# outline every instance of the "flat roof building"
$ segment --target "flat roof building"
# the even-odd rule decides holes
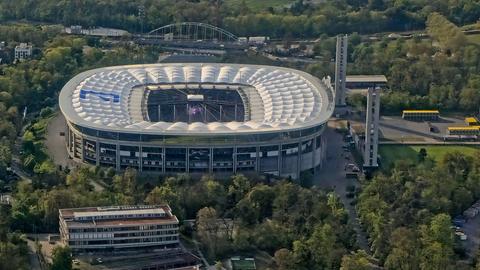
[[[476,126],[480,125],[480,124],[477,118],[475,117],[467,117],[466,116],[465,121],[469,126]]]
[[[129,250],[145,248],[174,248],[179,246],[178,219],[172,214],[169,205],[161,206],[120,206],[98,207],[63,209],[59,210],[60,233],[62,242],[70,247],[72,251],[77,253],[98,251],[105,252],[119,250]]]
[[[436,121],[440,118],[440,114],[439,110],[403,110],[402,113],[402,118],[407,120],[422,121]]]
[[[349,75],[347,76],[346,77],[346,88],[351,89],[366,89],[370,87],[374,88],[377,87],[385,87],[388,81],[385,75]]]
[[[28,58],[32,55],[32,46],[27,44],[28,43],[20,43],[20,44],[16,46],[14,51],[16,60],[22,60]]]

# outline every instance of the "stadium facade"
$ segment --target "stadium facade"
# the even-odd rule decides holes
[[[335,106],[333,89],[329,77],[320,80],[304,72],[286,68],[268,66],[208,63],[176,63],[106,67],[87,71],[76,76],[65,85],[60,94],[60,108],[67,121],[66,144],[69,154],[75,161],[101,166],[109,166],[119,170],[131,167],[144,172],[175,173],[183,172],[194,173],[231,173],[251,171],[295,178],[299,177],[300,173],[321,167],[325,157],[326,141],[322,134]]]

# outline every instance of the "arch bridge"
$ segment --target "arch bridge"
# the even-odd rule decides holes
[[[165,41],[183,41],[214,42],[231,42],[233,43],[238,41],[238,37],[228,31],[218,27],[208,24],[204,23],[192,22],[180,22],[182,23],[177,23],[166,25],[151,31],[143,36],[146,38]]]

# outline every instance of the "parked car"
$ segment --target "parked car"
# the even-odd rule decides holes
[[[453,223],[454,225],[460,227],[464,227],[462,226],[466,223],[466,219],[462,216],[458,216],[453,219]]]

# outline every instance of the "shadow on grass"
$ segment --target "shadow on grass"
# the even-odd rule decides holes
[[[390,171],[394,166],[396,161],[403,160],[407,160],[412,162],[416,162],[418,158],[418,152],[411,147],[406,145],[381,145],[379,148],[380,159],[381,163],[381,167],[383,171]]]

